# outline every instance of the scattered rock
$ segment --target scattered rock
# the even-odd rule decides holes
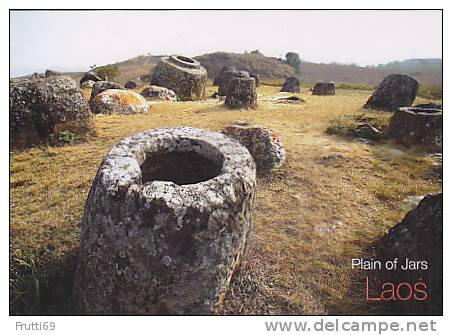
[[[282,86],[280,91],[282,92],[286,92],[299,93],[300,91],[300,82],[298,78],[294,77],[288,77]]]
[[[442,117],[442,110],[431,108],[409,107],[401,107],[395,112],[390,121],[387,131],[387,137],[395,140],[396,142],[409,145],[416,144],[423,144],[437,146],[442,146],[442,126],[443,122]]]
[[[90,102],[94,99],[95,96],[107,90],[112,89],[119,89],[124,91],[125,87],[117,83],[108,81],[99,81],[94,83],[92,89],[91,93]]]
[[[102,80],[96,73],[92,72],[86,72],[80,80],[80,85],[81,85],[85,82],[90,80],[94,82],[102,81]]]
[[[400,74],[391,74],[384,79],[373,93],[364,106],[364,108],[379,109],[393,111],[397,110],[397,108],[404,106],[411,106],[416,97],[419,87],[419,82],[414,78],[408,75]]]
[[[256,91],[255,80],[246,75],[241,76],[239,71],[236,76],[229,81],[229,87],[228,87],[225,101],[225,105],[229,108],[256,108],[257,104],[257,95]]]
[[[133,80],[130,80],[123,86],[127,89],[134,89],[138,87],[138,85],[137,81]]]
[[[257,172],[260,175],[265,175],[276,169],[280,168],[285,161],[286,153],[283,145],[274,134],[272,131],[260,126],[244,126],[235,124],[227,127],[223,130],[224,134],[237,140],[248,149],[256,164]]]
[[[194,128],[182,127],[150,130],[125,139],[111,149],[103,160],[95,178],[85,206],[80,241],[80,257],[75,282],[75,296],[82,313],[93,314],[208,314],[217,312],[221,307],[232,276],[239,264],[244,251],[252,220],[252,212],[255,195],[256,175],[255,165],[248,151],[242,145],[221,134]],[[160,305],[169,306],[161,313]]]
[[[316,83],[313,89],[313,95],[320,95],[322,96],[327,95],[335,95],[335,86],[334,82],[320,82]]]
[[[48,69],[45,72],[45,77],[52,77],[57,76],[61,76],[64,74],[61,72]]]
[[[288,97],[278,97],[277,96],[276,101],[280,103],[285,103],[296,104],[305,103],[305,100],[299,97],[295,96],[290,96]]]
[[[112,114],[132,114],[145,112],[150,110],[150,104],[144,97],[133,91],[118,89],[109,89],[96,95],[90,102],[91,109],[93,113]]]
[[[182,56],[171,56],[169,57],[162,57],[160,63],[154,68],[151,81],[151,84],[168,88],[175,92],[179,99],[183,101],[192,100],[199,100],[204,97],[207,80],[207,71],[201,66],[199,62],[194,59]]]
[[[368,124],[362,124],[360,125],[359,125],[355,128],[351,130],[352,134],[353,137],[357,137],[367,139],[374,141],[378,141],[382,139],[382,135],[381,131],[374,127]]]
[[[82,92],[74,80],[66,76],[58,76],[45,78],[28,80],[16,80],[10,82],[10,134],[11,138],[21,140],[34,142],[48,139],[50,135],[55,133],[57,127],[61,129],[75,125],[83,125],[88,127],[91,120],[91,112]]]
[[[154,85],[149,86],[151,87],[146,87],[140,94],[144,97],[149,100],[164,100],[177,101],[177,97],[175,93],[171,90],[167,89],[167,88]]]
[[[85,81],[81,84],[81,88],[84,89],[88,88],[92,88],[95,82],[91,80],[87,80],[89,81]]]
[[[403,282],[414,283],[421,281],[426,284],[428,292],[428,299],[424,301],[417,301],[413,299],[409,301],[391,301],[391,309],[398,314],[409,315],[438,315],[442,313],[442,287],[443,277],[442,273],[443,235],[443,200],[442,193],[426,195],[414,210],[410,211],[400,223],[395,226],[383,237],[376,243],[377,256],[382,260],[392,260],[397,256],[401,265],[406,263],[406,259],[414,261],[428,261],[428,269],[414,269],[402,271],[399,266],[398,271],[379,271],[381,282],[391,281],[399,283]]]

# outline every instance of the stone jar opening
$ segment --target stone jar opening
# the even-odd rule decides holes
[[[142,174],[142,183],[157,181],[168,181],[180,185],[194,184],[206,181],[220,175],[224,159],[219,152],[215,152],[214,148],[211,147],[204,152],[198,152],[194,150],[182,150],[177,148],[172,151],[167,150],[159,152],[150,152],[146,154],[146,159],[140,166]],[[206,147],[208,144],[197,143],[199,147]]]

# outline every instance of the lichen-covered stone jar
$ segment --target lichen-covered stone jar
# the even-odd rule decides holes
[[[233,273],[243,254],[252,221],[252,211],[255,193],[256,173],[255,163],[248,150],[236,141],[222,134],[194,128],[181,127],[149,130],[124,139],[111,149],[101,163],[86,202],[81,230],[80,258],[75,281],[75,296],[82,313],[91,314],[208,314],[217,312],[221,305]]]

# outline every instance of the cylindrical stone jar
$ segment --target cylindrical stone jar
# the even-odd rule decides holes
[[[225,104],[228,108],[240,108],[253,109],[257,107],[257,96],[255,82],[255,78],[245,77],[235,77],[230,80],[226,95]]]
[[[206,69],[202,67],[198,61],[194,59],[182,56],[171,56],[167,57],[162,57],[161,60],[154,69],[151,78],[151,84],[168,88],[176,93],[177,97],[184,101],[191,100],[199,100],[203,98],[205,93],[205,89],[207,82],[207,73]]]
[[[393,115],[390,120],[386,134],[387,138],[394,139],[396,142],[408,145],[417,144],[421,144],[437,146],[442,146],[443,136],[442,132],[443,124],[443,118],[442,109],[433,108],[411,107],[400,107]]]
[[[75,296],[82,313],[91,314],[208,314],[217,312],[221,305],[233,273],[243,254],[251,225],[256,181],[256,170],[254,161],[247,149],[234,140],[222,134],[194,128],[182,127],[150,130],[125,139],[111,149],[103,160],[95,178],[86,203],[81,230],[80,257],[75,283]]]

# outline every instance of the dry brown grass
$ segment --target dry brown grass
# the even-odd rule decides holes
[[[259,179],[252,231],[241,271],[235,277],[225,302],[224,313],[242,314],[259,313],[284,314],[376,314],[379,306],[366,305],[364,301],[362,274],[351,270],[350,259],[366,255],[368,246],[388,229],[402,219],[407,210],[402,199],[409,195],[420,195],[441,189],[441,181],[426,177],[433,164],[425,152],[394,147],[388,144],[371,146],[324,133],[332,120],[342,115],[353,113],[361,107],[369,96],[370,91],[338,90],[336,96],[313,96],[308,93],[299,94],[307,103],[297,105],[276,103],[272,98],[291,94],[279,93],[277,87],[263,86],[258,89],[259,107],[255,111],[226,110],[218,100],[210,99],[199,102],[165,102],[153,106],[150,112],[138,115],[95,115],[96,140],[58,148],[44,147],[11,152],[11,313],[71,314],[76,312],[71,294],[79,237],[79,226],[86,197],[100,161],[110,147],[124,137],[146,129],[181,125],[220,130],[233,121],[244,120],[272,128],[284,144],[287,152],[287,163],[269,179]],[[215,88],[209,87],[207,94],[212,94]]]

